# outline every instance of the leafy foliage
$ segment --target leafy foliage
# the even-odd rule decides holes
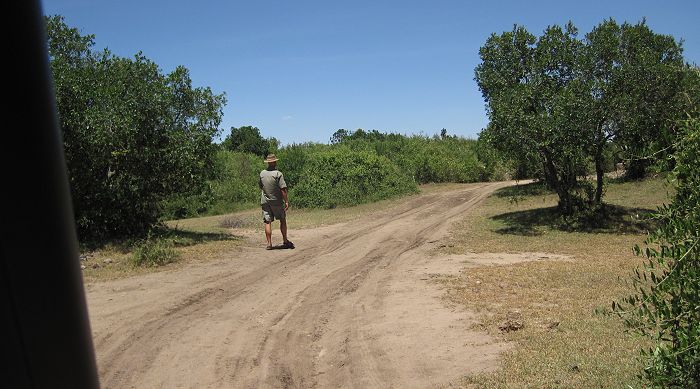
[[[643,21],[634,25],[627,23],[620,25],[611,19],[601,23],[585,36],[586,50],[580,61],[584,79],[591,93],[586,96],[590,99],[588,114],[589,118],[590,152],[597,165],[601,160],[603,149],[608,142],[615,141],[622,158],[627,161],[627,175],[632,178],[642,178],[647,168],[657,159],[663,160],[672,153],[671,147],[675,134],[675,124],[684,112],[680,106],[684,88],[683,81],[686,76],[681,47],[673,37],[654,33]],[[602,178],[602,170],[598,168],[598,176]]]
[[[68,27],[60,15],[46,18],[49,52],[77,225],[81,239],[94,239],[141,234],[157,223],[163,200],[176,195],[195,195],[205,192],[216,145],[211,142],[218,131],[225,99],[223,95],[216,95],[208,88],[193,88],[187,68],[179,67],[169,74],[163,74],[157,65],[139,53],[132,58],[123,58],[112,55],[108,50],[93,52],[93,36],[80,36],[76,29]]]
[[[541,164],[541,170],[546,181],[559,194],[561,210],[565,213],[571,213],[581,200],[573,193],[579,185],[576,178],[585,162],[585,157],[580,146],[585,143],[585,138],[579,126],[582,120],[581,96],[585,91],[579,77],[576,61],[584,47],[576,37],[577,31],[570,22],[564,29],[558,26],[549,26],[539,40],[522,27],[516,27],[510,32],[491,36],[480,50],[482,62],[476,69],[476,80],[488,105],[491,128],[489,138],[493,146],[499,149],[520,154],[519,159],[537,159]]]
[[[345,138],[349,136],[351,134],[345,129],[339,129],[335,132],[334,132],[330,139],[331,144],[336,144],[342,142]]]
[[[258,185],[259,172],[265,168],[264,160],[258,156],[247,153],[233,152],[222,150],[217,153],[215,167],[218,177],[210,182],[213,194],[213,203],[209,213],[222,213],[236,208],[236,205],[246,204],[244,205],[258,204],[260,200],[260,191]]]
[[[201,193],[189,195],[173,196],[164,201],[161,219],[166,220],[181,219],[204,214],[221,214],[259,203],[260,195],[258,187],[258,173],[266,167],[260,156],[242,152],[221,149],[216,152],[212,166],[213,178],[207,181],[207,185]]]
[[[400,134],[384,133],[374,130],[369,132],[359,129],[343,137],[341,144],[356,150],[369,150],[388,158],[397,165],[418,183],[461,182],[475,182],[485,177],[486,169],[482,162],[478,160],[475,141],[458,137],[446,136],[442,138],[437,136],[431,137],[416,135],[410,137]]]
[[[604,181],[603,177],[610,150],[619,150],[628,161],[628,168],[642,171],[651,159],[639,156],[655,155],[672,144],[675,123],[681,110],[684,81],[688,74],[684,69],[681,46],[672,37],[653,33],[645,23],[619,25],[611,19],[597,26],[582,40],[572,22],[563,27],[549,26],[540,37],[535,37],[523,27],[515,26],[512,31],[491,35],[480,50],[482,62],[475,70],[477,82],[487,104],[490,123],[482,138],[515,162],[517,167],[537,166],[538,173],[559,196],[559,208],[565,215],[601,205]],[[578,178],[589,174],[590,164],[598,177],[594,185]]]
[[[370,151],[355,151],[348,147],[335,147],[310,155],[298,182],[291,190],[290,196],[296,204],[302,207],[314,207],[333,208],[337,206],[354,205],[389,198],[404,193],[417,192],[416,183],[387,158]]]
[[[432,182],[471,182],[510,177],[510,167],[502,163],[497,169],[490,169],[480,160],[476,141],[448,135],[438,137],[414,136],[358,130],[353,132],[339,130],[329,144],[308,143],[287,145],[276,150],[279,159],[278,168],[283,172],[290,191],[291,204],[296,207],[332,207],[355,204],[389,198],[416,191],[416,184]],[[265,166],[260,155],[254,155],[248,152],[231,151],[224,147],[216,155],[214,167],[215,178],[209,181],[209,191],[202,194],[168,200],[165,218],[179,218],[203,213],[220,214],[259,202],[258,174]],[[493,162],[498,160],[497,155],[490,155]],[[259,139],[265,139],[256,130]]]
[[[222,143],[222,147],[227,150],[234,151],[251,153],[263,157],[277,149],[278,145],[278,141],[274,138],[267,139],[262,137],[260,131],[257,127],[249,126],[243,126],[239,128],[232,127],[229,134]]]
[[[278,166],[284,173],[291,192],[292,201],[302,207],[333,207],[341,205],[349,205],[393,197],[400,194],[415,192],[416,184],[434,182],[471,182],[493,178],[493,172],[489,172],[478,158],[475,141],[447,135],[441,137],[411,136],[358,129],[352,132],[341,129],[334,133],[330,145],[314,144],[292,145],[279,149],[280,161]]]
[[[647,247],[643,250],[635,246],[636,253],[645,257],[644,267],[636,270],[631,280],[635,293],[619,302],[613,302],[613,309],[624,318],[627,325],[654,340],[655,347],[643,353],[647,360],[645,375],[655,387],[700,387],[700,119],[687,120],[675,157],[676,163],[674,174],[677,192],[672,204],[661,208],[658,213],[664,224],[645,242]]]

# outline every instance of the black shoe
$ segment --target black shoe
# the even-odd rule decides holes
[[[295,248],[294,244],[290,241],[288,239],[287,241],[283,243],[283,247],[289,249],[293,249]]]

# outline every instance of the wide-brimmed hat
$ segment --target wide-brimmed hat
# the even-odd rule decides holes
[[[274,162],[278,161],[278,159],[275,154],[270,154],[266,157],[265,162],[268,163]]]

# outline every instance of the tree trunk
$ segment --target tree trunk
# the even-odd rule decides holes
[[[595,157],[596,181],[596,186],[594,203],[597,207],[601,204],[603,191],[604,165],[603,167],[603,146],[599,145],[596,150]]]
[[[565,183],[565,178],[558,175],[556,167],[552,161],[551,154],[546,151],[542,151],[545,177],[548,185],[557,192],[559,198],[558,207],[561,212],[568,215],[572,212],[572,204],[570,191]]]

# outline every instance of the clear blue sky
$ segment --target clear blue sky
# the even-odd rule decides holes
[[[43,0],[44,13],[64,15],[67,23],[85,34],[95,34],[98,48],[108,48],[119,56],[131,56],[140,50],[167,72],[182,64],[189,69],[195,86],[209,86],[217,93],[225,92],[228,100],[221,125],[226,134],[231,126],[253,125],[261,129],[264,136],[274,136],[285,144],[309,141],[327,142],[332,133],[339,128],[434,134],[446,127],[451,134],[474,137],[487,123],[483,100],[474,80],[474,69],[479,62],[478,51],[490,34],[512,29],[513,24],[523,25],[537,36],[550,24],[563,24],[571,19],[583,35],[605,18],[613,17],[619,22],[636,22],[646,17],[648,25],[656,32],[684,39],[685,59],[700,65],[700,1],[517,1],[331,1],[271,1],[91,0]]]

